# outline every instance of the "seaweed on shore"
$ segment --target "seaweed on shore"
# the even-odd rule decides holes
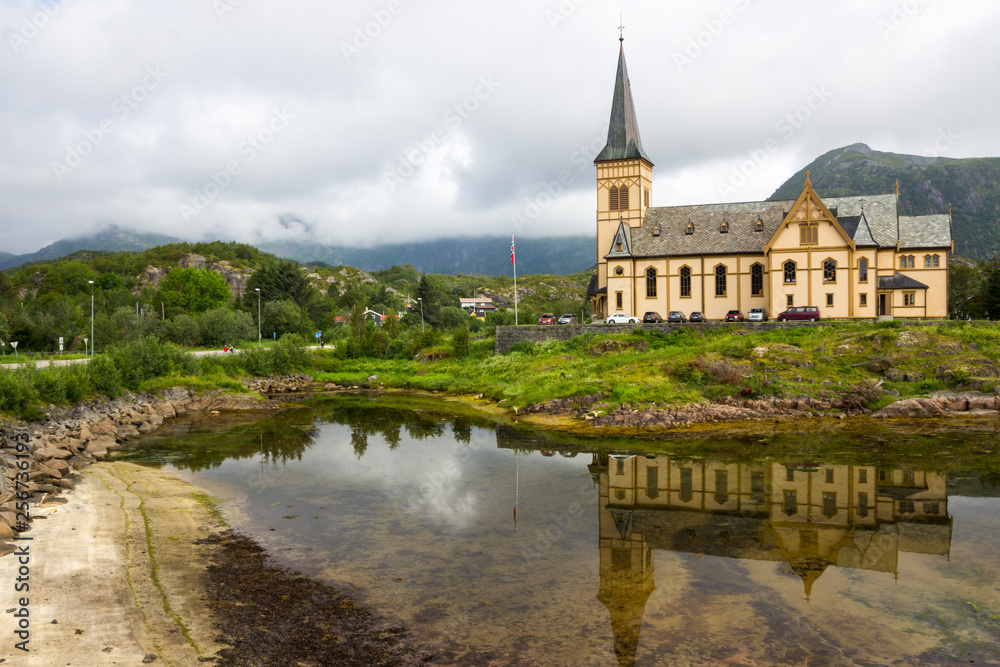
[[[249,538],[233,530],[199,541],[220,547],[205,574],[208,603],[220,634],[216,640],[232,647],[219,651],[215,664],[224,667],[354,665],[416,665],[428,662],[433,656],[421,655],[409,645],[407,629],[389,625],[353,600],[329,586],[285,569],[268,564],[266,551]]]

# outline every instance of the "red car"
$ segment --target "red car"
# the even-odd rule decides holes
[[[538,322],[539,325],[555,325],[556,321],[555,315],[551,313],[547,313],[540,316]]]
[[[739,322],[746,321],[741,311],[737,310],[731,310],[726,313],[725,320],[727,322]]]
[[[808,320],[814,322],[820,320],[820,313],[818,308],[814,306],[805,306],[803,307],[792,307],[781,313],[777,316],[779,322]]]

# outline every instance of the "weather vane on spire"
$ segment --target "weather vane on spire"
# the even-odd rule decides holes
[[[619,28],[620,32],[620,42],[624,43],[623,42],[624,39],[623,36],[624,27],[623,22],[623,14],[624,13],[620,12],[620,24]]]

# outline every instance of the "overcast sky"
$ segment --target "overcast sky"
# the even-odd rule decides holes
[[[821,3],[796,0],[649,1],[545,0],[466,1],[188,0],[141,2],[134,0],[0,0],[0,251],[22,253],[111,224],[190,239],[241,240],[311,239],[328,244],[363,245],[459,235],[555,236],[594,233],[594,158],[606,138],[619,45],[619,11],[624,11],[625,49],[644,148],[654,162],[654,206],[767,198],[787,177],[825,151],[860,141],[877,150],[955,157],[1000,156],[999,122],[1000,4],[994,0],[841,0]]]

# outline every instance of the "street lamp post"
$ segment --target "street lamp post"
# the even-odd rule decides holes
[[[262,342],[261,337],[261,299],[260,288],[255,288],[258,298],[258,347],[260,347]]]
[[[90,357],[93,358],[94,344],[95,339],[94,338],[94,281],[92,280],[87,281],[91,287],[91,325],[90,348]]]
[[[422,304],[422,298],[418,297],[418,301],[420,304],[421,316],[422,328],[422,332],[423,334],[425,330],[424,325],[424,318]]]

